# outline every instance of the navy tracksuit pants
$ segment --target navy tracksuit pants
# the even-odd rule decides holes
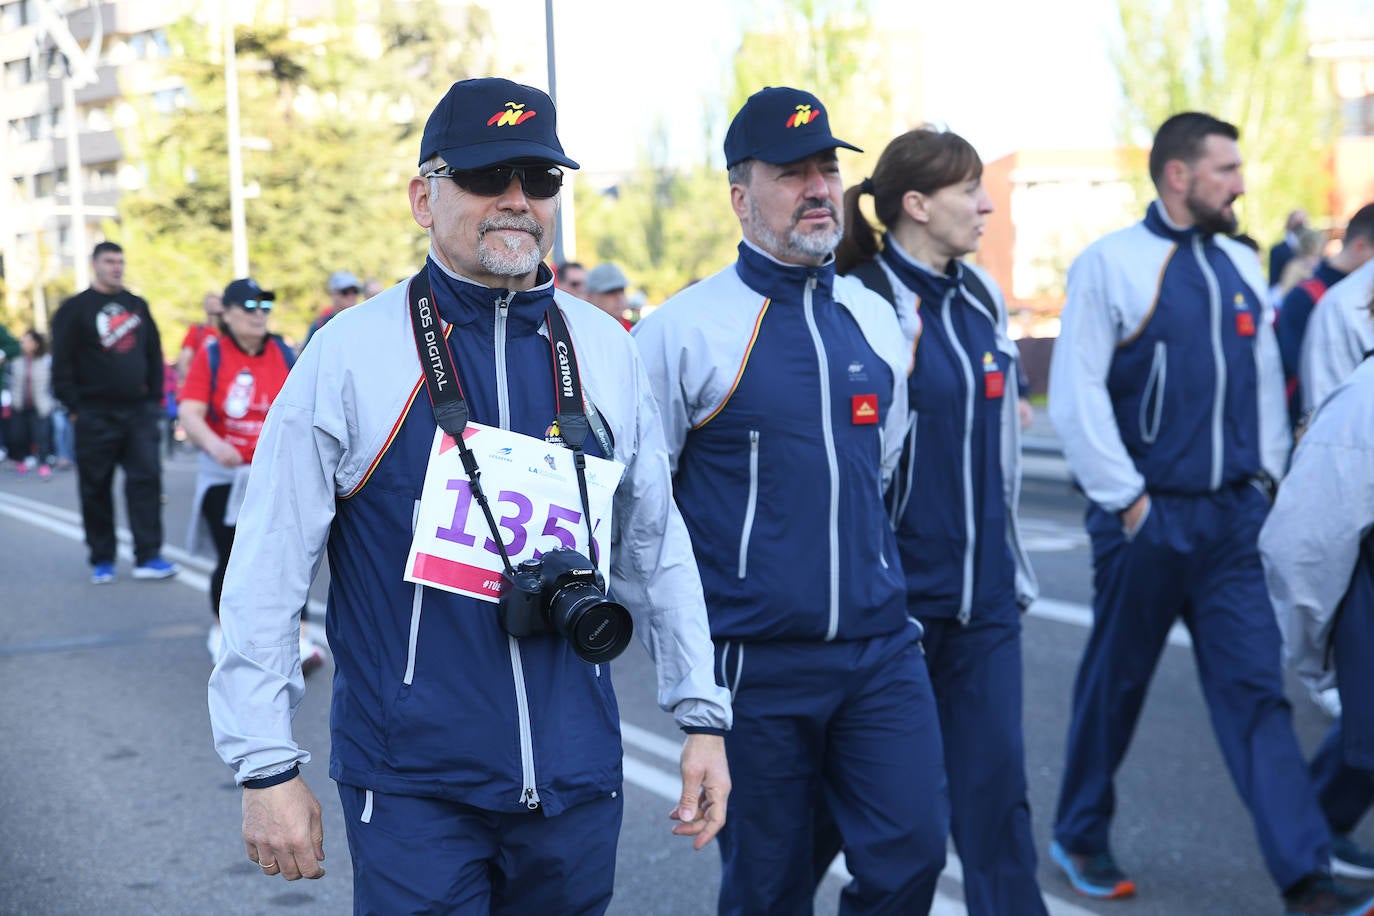
[[[1199,676],[1219,744],[1233,780],[1252,817],[1266,865],[1279,888],[1285,890],[1309,874],[1329,868],[1329,834],[1295,735],[1281,678],[1280,635],[1267,592],[1257,545],[1258,533],[1268,509],[1268,501],[1254,486],[1240,485],[1211,494],[1191,496],[1152,495],[1151,511],[1132,540],[1125,537],[1118,516],[1091,505],[1086,516],[1094,552],[1094,625],[1077,676],[1054,838],[1069,852],[1091,854],[1108,849],[1110,823],[1115,807],[1113,776],[1126,751],[1170,626],[1180,616],[1191,633]]]
[[[813,816],[820,802],[830,811],[841,835],[853,880],[841,894],[841,914],[922,914],[928,912],[945,859],[948,805],[939,722],[916,626],[912,625],[890,635],[846,642],[717,642],[717,677],[733,693],[734,726],[725,738],[733,785],[727,822],[718,837],[722,859],[720,914],[804,914],[812,912],[813,888],[819,879],[813,859]]]
[[[623,802],[619,794],[574,806],[551,818],[540,812],[497,813],[438,798],[390,795],[338,784],[354,873],[354,916],[392,916],[404,913],[442,913],[454,916],[598,916],[606,911],[612,895]]]
[[[1019,609],[1010,603],[998,608],[975,609],[966,626],[951,618],[923,618],[925,653],[939,710],[950,791],[952,835],[962,863],[966,907],[970,916],[1043,916],[1047,912],[1040,894],[1025,771],[1022,688],[1021,622]]]

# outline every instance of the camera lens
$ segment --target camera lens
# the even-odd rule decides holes
[[[622,606],[606,599],[603,593],[591,583],[577,582],[568,585],[558,591],[549,603],[549,616],[554,628],[570,642],[578,656],[589,663],[598,664],[608,662],[620,655],[628,645],[633,631],[633,621],[628,611]]]

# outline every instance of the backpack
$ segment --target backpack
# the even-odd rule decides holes
[[[203,345],[206,352],[209,374],[209,389],[207,397],[207,418],[213,418],[215,409],[214,404],[214,396],[221,359],[218,337],[209,337]],[[266,340],[276,346],[283,357],[288,373],[294,365],[295,359],[295,353],[279,335],[269,333]]]

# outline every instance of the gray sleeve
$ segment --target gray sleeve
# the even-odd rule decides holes
[[[320,347],[304,353],[267,416],[254,458],[221,600],[222,650],[209,682],[209,711],[217,752],[236,772],[237,781],[273,775],[311,758],[294,742],[291,721],[305,691],[299,656],[299,615],[325,547],[336,499],[335,472],[345,451],[347,437],[342,386],[318,383]]]
[[[661,418],[660,429],[667,451],[670,473],[675,475],[678,461],[691,428],[690,408],[681,384],[683,348],[670,346],[667,329],[668,318],[650,316],[635,325],[633,335],[641,356],[649,387]]]
[[[663,444],[663,426],[648,376],[636,359],[636,417],[633,456],[617,491],[614,510],[615,548],[612,559],[614,597],[633,613],[637,633],[657,666],[657,702],[683,726],[729,729],[732,721],[729,693],[715,683],[713,650],[704,596],[689,536],[673,498],[668,453]]]
[[[1316,424],[1298,447],[1293,464],[1280,489],[1260,535],[1260,547],[1268,588],[1284,639],[1286,660],[1306,683],[1320,683],[1327,679],[1326,651],[1336,610],[1348,587],[1359,556],[1360,544],[1374,526],[1374,443],[1364,449],[1320,438],[1326,433]],[[1357,435],[1369,436],[1368,428]]]
[[[1287,408],[1283,367],[1276,334],[1274,330],[1272,310],[1266,304],[1263,308],[1255,346],[1257,385],[1260,459],[1262,468],[1275,480],[1281,480],[1287,470],[1292,444],[1291,428]]]
[[[1344,381],[1362,360],[1367,346],[1374,346],[1374,321],[1363,307],[1356,313],[1341,296],[1329,293],[1312,313],[1302,344],[1299,368],[1300,388],[1303,412],[1315,410],[1330,393]],[[1358,325],[1363,320],[1364,328]]]
[[[1106,268],[1100,251],[1091,248],[1076,260],[1068,273],[1067,298],[1061,316],[1061,332],[1054,346],[1049,379],[1049,414],[1063,444],[1068,464],[1087,496],[1105,510],[1115,512],[1125,510],[1145,490],[1145,483],[1123,444],[1106,382],[1120,334],[1106,295],[1105,278]]]

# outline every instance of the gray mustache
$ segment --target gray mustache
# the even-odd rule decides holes
[[[479,235],[484,237],[489,231],[511,229],[528,232],[533,235],[537,242],[541,242],[544,231],[541,224],[531,217],[512,215],[501,217],[494,217],[483,221],[479,227]]]

